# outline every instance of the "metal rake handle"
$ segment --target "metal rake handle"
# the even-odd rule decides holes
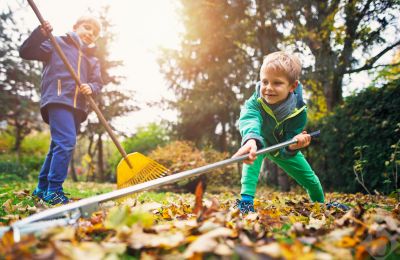
[[[248,158],[248,154],[245,155],[224,160],[214,163],[193,169],[156,179],[107,193],[87,198],[68,204],[56,208],[52,208],[47,210],[30,216],[16,222],[11,226],[14,228],[20,228],[27,224],[45,219],[54,218],[54,217],[64,213],[79,209],[81,212],[85,212],[85,208],[95,207],[100,203],[106,201],[123,197],[133,193],[146,190],[166,184],[173,183],[183,178],[193,177],[212,170],[218,168],[237,162],[242,161]],[[274,151],[290,145],[296,143],[296,138],[258,151],[257,154],[261,154]],[[317,131],[309,134],[313,137],[317,137],[321,132]]]

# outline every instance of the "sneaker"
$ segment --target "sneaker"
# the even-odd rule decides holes
[[[350,210],[350,207],[344,204],[343,204],[336,202],[330,202],[326,204],[327,209],[336,208],[338,208],[344,211],[346,211]]]
[[[244,214],[246,214],[250,212],[255,212],[253,202],[251,201],[245,201],[237,199],[236,202],[235,207],[239,208],[240,212]]]
[[[37,187],[33,192],[32,195],[33,197],[37,197],[38,199],[42,199],[44,198],[46,194],[46,190],[43,190]]]
[[[69,203],[69,198],[65,196],[65,193],[61,190],[62,191],[51,192],[47,192],[46,196],[44,196],[43,200],[52,205],[62,204],[66,204]]]

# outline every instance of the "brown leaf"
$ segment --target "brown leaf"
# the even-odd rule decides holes
[[[344,215],[339,219],[337,220],[335,220],[335,224],[340,227],[344,226],[346,224],[354,218],[354,210],[353,208],[350,210]]]
[[[195,194],[195,204],[193,212],[195,214],[199,214],[203,209],[202,201],[204,192],[203,185],[203,180],[202,182],[201,178],[196,187]]]
[[[185,241],[185,236],[181,232],[177,231],[171,231],[169,232],[163,232],[159,234],[152,234],[141,232],[135,232],[128,238],[128,242],[129,246],[135,249],[148,248],[160,248],[169,249],[174,248],[178,246]]]
[[[12,203],[12,199],[9,199],[3,203],[2,206],[2,207],[6,213],[13,213],[15,211],[15,207]]]
[[[305,227],[308,228],[313,228],[317,230],[324,226],[326,224],[326,220],[325,215],[324,216],[323,214],[321,219],[313,218],[313,212],[311,212],[309,219],[310,217],[309,224]]]
[[[195,253],[202,253],[213,252],[218,245],[218,243],[215,239],[219,237],[223,237],[224,238],[232,235],[232,230],[228,229],[229,228],[220,227],[202,235],[197,238],[194,242],[190,244],[184,253],[184,257],[188,258],[192,257]]]
[[[279,243],[275,242],[269,244],[257,247],[255,249],[256,252],[268,255],[274,258],[278,258],[282,256],[281,247],[280,249]]]

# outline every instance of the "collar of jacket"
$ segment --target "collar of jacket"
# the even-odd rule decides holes
[[[74,32],[69,32],[66,34],[67,35],[62,37],[66,42],[71,43],[77,48],[83,52],[88,55],[93,56],[96,50],[96,46],[93,44],[89,45],[83,44],[79,38],[79,36]]]
[[[306,109],[306,105],[304,105],[300,107],[295,107],[293,111],[287,116],[280,121],[278,121],[273,112],[271,108],[266,104],[264,99],[261,97],[260,96],[257,100],[261,105],[265,112],[269,115],[279,124],[280,124],[286,120],[294,117],[301,113],[302,111]]]
[[[294,93],[296,97],[297,102],[296,106],[292,112],[287,116],[280,121],[278,121],[273,112],[271,108],[267,105],[265,100],[262,98],[261,93],[261,82],[256,83],[256,90],[258,98],[257,99],[258,102],[262,107],[267,114],[268,114],[279,124],[290,118],[294,117],[301,113],[302,111],[306,109],[306,106],[302,98],[302,86],[300,82]],[[299,92],[301,93],[296,93]]]

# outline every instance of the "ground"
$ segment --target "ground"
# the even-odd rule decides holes
[[[234,205],[238,192],[237,188],[222,190],[212,186],[203,193],[200,188],[195,195],[153,191],[136,194],[123,200],[106,202],[88,219],[81,219],[77,226],[68,226],[43,230],[37,234],[23,236],[22,241],[14,244],[11,232],[4,234],[0,244],[0,259],[38,258],[43,259],[58,257],[62,259],[135,259],[141,258],[156,259],[202,259],[356,259],[397,259],[400,255],[399,223],[400,205],[396,199],[380,195],[330,193],[326,194],[327,201],[336,201],[349,205],[352,209],[346,212],[336,208],[327,209],[323,204],[309,202],[308,197],[300,191],[287,193],[278,192],[265,188],[259,189],[255,203],[256,213],[242,215]],[[2,206],[0,213],[0,225],[6,226],[18,219],[45,209],[49,206],[31,197],[34,181],[24,181],[9,180],[0,189],[0,202]],[[65,189],[76,199],[95,195],[115,189],[114,184],[77,183],[67,182]]]

